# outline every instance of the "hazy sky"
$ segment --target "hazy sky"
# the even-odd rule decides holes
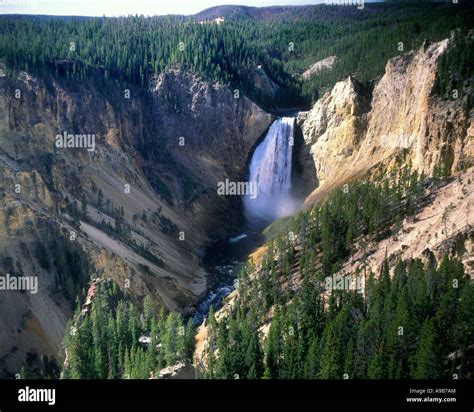
[[[0,14],[42,14],[51,15],[114,16],[134,14],[152,15],[173,14],[193,14],[212,6],[228,4],[235,4],[251,6],[294,5],[315,4],[324,2],[324,0],[315,0],[311,1],[307,0],[0,0]]]

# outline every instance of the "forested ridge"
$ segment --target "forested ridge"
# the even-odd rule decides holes
[[[445,257],[440,263],[431,257],[426,265],[419,259],[398,262],[392,278],[389,274],[388,263],[384,263],[377,276],[371,273],[366,274],[365,291],[334,290],[328,298],[323,295],[324,289],[316,274],[306,273],[301,286],[289,302],[285,298],[276,300],[272,308],[272,316],[268,334],[262,343],[260,328],[264,321],[259,295],[269,286],[251,281],[244,274],[240,280],[238,305],[225,320],[216,321],[212,311],[208,321],[210,344],[203,376],[209,378],[232,379],[236,378],[305,379],[403,379],[472,378],[472,345],[474,334],[472,323],[474,296],[474,288],[458,260]],[[275,286],[275,278],[263,281]]]
[[[112,281],[103,281],[98,284],[89,308],[78,307],[74,316],[68,327],[64,342],[64,359],[62,377],[72,379],[147,379],[158,374],[159,370],[182,361],[191,361],[194,348],[195,331],[191,320],[185,323],[181,315],[173,312],[166,314],[161,310],[158,314],[148,298],[144,298],[142,308],[132,302],[129,296],[119,291],[117,284]]]
[[[474,34],[472,30],[468,33],[457,30],[452,38],[452,44],[448,49],[441,57],[438,67],[434,88],[434,92],[440,96],[450,99],[456,99],[468,95],[467,102],[471,109],[474,105],[474,98],[471,91],[474,78]]]
[[[456,255],[437,260],[427,248],[422,259],[394,260],[387,255],[377,274],[365,269],[334,279],[346,258],[370,239],[378,241],[397,232],[402,219],[411,218],[430,187],[442,181],[438,171],[434,179],[427,179],[406,167],[401,169],[398,176],[378,182],[358,181],[335,191],[323,203],[296,215],[287,231],[283,231],[269,244],[259,269],[250,264],[239,274],[236,302],[217,320],[212,309],[208,319],[208,346],[201,375],[208,378],[352,379],[357,378],[424,379],[472,377],[472,345],[474,341],[474,326],[472,322],[474,303],[474,286]]]
[[[230,17],[221,24],[211,24],[196,17],[170,16],[158,17],[84,18],[9,16],[0,16],[0,57],[12,68],[32,71],[43,68],[79,80],[101,68],[105,77],[119,77],[146,87],[150,79],[167,68],[177,64],[208,79],[222,82],[239,89],[266,108],[305,105],[314,101],[337,81],[352,75],[363,81],[371,80],[382,74],[387,59],[420,46],[424,40],[435,41],[449,37],[452,30],[460,29],[466,32],[471,25],[472,6],[438,4],[422,5],[367,4],[363,11],[351,6],[330,6],[324,5],[291,8],[272,19],[272,7],[260,18]],[[280,89],[276,96],[269,95],[267,91],[256,88],[252,70],[260,65]],[[338,56],[337,62],[331,70],[325,70],[305,81],[299,76],[315,62],[332,55]]]

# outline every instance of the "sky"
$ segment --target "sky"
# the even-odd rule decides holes
[[[108,16],[133,15],[137,14],[149,15],[182,14],[186,15],[193,14],[213,6],[229,4],[235,4],[260,7],[282,5],[302,5],[322,3],[325,0],[210,0],[99,0],[0,0],[0,14],[36,14],[53,15]]]

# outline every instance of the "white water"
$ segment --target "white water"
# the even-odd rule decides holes
[[[233,237],[230,238],[228,242],[231,243],[236,243],[245,238],[248,236],[246,233],[244,233],[237,236]]]
[[[293,214],[300,204],[291,198],[291,178],[294,118],[285,117],[274,122],[263,140],[256,149],[250,163],[249,182],[254,182],[256,189],[255,198],[249,195],[244,198],[245,211],[248,219],[262,221],[267,223],[280,217]],[[228,295],[234,288],[235,275],[234,270],[239,262],[245,262],[248,258],[249,253],[261,244],[260,229],[252,231],[240,234],[224,241],[220,241],[207,251],[208,263],[210,263],[219,276],[220,282],[197,307],[193,317],[194,324],[201,324],[206,317],[211,306],[215,309],[219,308],[224,297]]]
[[[256,183],[257,193],[256,198],[245,197],[244,201],[247,218],[257,218],[270,221],[292,214],[296,208],[296,202],[290,197],[294,123],[295,119],[290,117],[283,117],[273,123],[264,139],[255,150],[250,164],[249,175],[249,182]]]

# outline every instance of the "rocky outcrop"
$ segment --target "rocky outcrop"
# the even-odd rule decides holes
[[[185,362],[180,362],[178,363],[159,370],[158,376],[151,376],[150,379],[195,379],[195,371],[193,365]]]
[[[230,196],[217,196],[217,181],[242,178],[250,149],[270,125],[273,118],[243,96],[235,100],[232,91],[221,85],[208,83],[178,70],[172,70],[159,76],[148,90],[114,81],[104,81],[102,75],[75,83],[46,74],[34,75],[23,72],[0,76],[0,214],[3,224],[0,230],[0,275],[38,276],[39,286],[38,294],[0,290],[0,329],[0,376],[17,373],[28,352],[58,354],[67,321],[71,317],[77,293],[86,288],[89,278],[110,278],[137,299],[149,295],[156,306],[180,310],[192,305],[208,288],[208,277],[201,264],[201,252],[214,236],[226,235],[232,229],[239,206]],[[94,148],[57,147],[57,134],[94,135]]]
[[[311,65],[302,75],[303,79],[306,80],[310,79],[312,76],[317,74],[321,72],[322,70],[331,69],[333,66],[337,61],[337,57],[335,56],[330,56],[317,62]]]
[[[310,112],[300,114],[299,119],[306,145],[315,165],[318,187],[306,200],[311,204],[333,188],[377,168],[387,173],[396,166],[409,163],[420,172],[431,174],[436,164],[446,160],[448,165],[452,172],[471,162],[474,155],[473,112],[467,110],[462,100],[444,100],[432,94],[438,59],[448,46],[448,39],[431,45],[425,43],[420,49],[389,60],[384,75],[371,92],[369,87],[364,88],[358,81],[351,77],[336,84],[332,91],[325,94],[315,105]]]
[[[347,165],[347,159],[355,155],[359,150],[367,125],[367,114],[370,109],[370,90],[366,90],[357,79],[349,77],[346,81],[337,83],[331,92],[326,94],[318,101],[310,112],[298,114],[297,122],[302,129],[304,140],[313,161],[318,185],[332,179],[337,171],[344,170]]]
[[[252,83],[256,90],[258,90],[262,96],[271,101],[276,99],[280,91],[280,87],[272,80],[269,77],[261,65],[260,65],[250,70],[249,73]]]

